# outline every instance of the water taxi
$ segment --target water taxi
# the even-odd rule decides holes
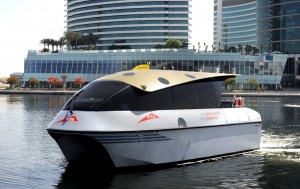
[[[46,129],[55,140],[69,162],[97,162],[103,165],[117,168],[178,163],[203,159],[254,150],[260,148],[261,127],[261,117],[259,113],[249,108],[242,106],[240,101],[226,103],[222,101],[222,89],[224,81],[228,78],[235,77],[234,74],[211,73],[167,70],[129,70],[108,75],[100,78],[90,83],[71,97]]]

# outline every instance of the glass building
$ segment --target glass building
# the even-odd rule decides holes
[[[189,5],[190,0],[132,0],[128,1],[122,0],[67,0],[67,30],[72,31],[79,32],[83,34],[92,33],[98,36],[97,49],[101,50],[114,49],[141,49],[152,48],[161,45],[165,45],[166,39],[178,39],[184,42],[188,42],[190,29],[189,18],[191,4]]]
[[[258,47],[262,48],[264,52],[271,52],[278,51],[289,54],[289,53],[300,54],[300,1],[292,0],[258,0],[257,3],[257,43]]]
[[[214,0],[214,45],[218,51],[218,49],[224,49],[224,47],[234,47],[238,49],[241,47],[245,48],[245,45],[256,46],[256,0]]]
[[[60,79],[63,74],[68,76],[68,85],[71,85],[73,80],[78,77],[82,77],[87,82],[91,81],[105,75],[121,71],[129,70],[140,64],[150,63],[152,69],[165,69],[191,71],[216,72],[223,73],[234,73],[239,74],[237,80],[239,84],[239,88],[244,88],[249,79],[255,78],[263,89],[274,89],[281,85],[283,72],[284,72],[288,56],[283,54],[268,54],[256,56],[246,56],[239,53],[199,52],[187,49],[140,49],[136,50],[133,49],[129,50],[112,50],[90,51],[64,51],[56,53],[42,53],[35,51],[29,51],[25,60],[23,81],[28,81],[32,76],[40,81],[41,85],[45,87],[49,77],[53,76]]]

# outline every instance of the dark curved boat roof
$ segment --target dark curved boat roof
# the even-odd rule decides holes
[[[118,72],[110,75],[107,75],[96,80],[114,80],[123,82],[128,84],[139,89],[150,92],[156,91],[162,89],[181,84],[186,83],[193,81],[206,79],[209,78],[219,78],[221,77],[225,79],[235,77],[237,76],[234,74],[222,74],[218,73],[198,72],[183,71],[165,70],[131,70],[127,71]]]

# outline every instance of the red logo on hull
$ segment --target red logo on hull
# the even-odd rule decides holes
[[[77,122],[78,120],[76,116],[70,116],[70,117],[60,120],[55,123],[58,123],[71,122]]]
[[[152,113],[150,114],[149,114],[138,122],[139,123],[150,120],[160,118],[158,116]]]

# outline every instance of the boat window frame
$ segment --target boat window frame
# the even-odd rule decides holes
[[[226,77],[219,77],[217,78],[209,78],[201,80],[198,80],[174,86],[151,92],[141,90],[121,81],[107,80],[98,80],[94,82],[102,82],[113,83],[122,87],[115,91],[96,106],[90,109],[86,108],[82,109],[74,107],[73,110],[86,111],[145,111],[168,110],[191,109],[202,109],[219,108],[221,107],[222,89],[223,84]],[[69,109],[68,104],[75,98],[86,89],[84,88],[73,96],[66,104],[64,107],[65,110]]]

